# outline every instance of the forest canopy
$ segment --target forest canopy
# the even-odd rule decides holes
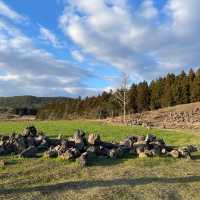
[[[191,68],[187,74],[183,71],[177,75],[170,73],[163,77],[153,80],[148,84],[147,80],[137,84],[133,83],[127,92],[128,98],[126,108],[126,113],[129,114],[138,112],[142,112],[148,110],[153,110],[165,107],[194,102],[200,101],[200,68],[195,73]],[[114,91],[110,90],[109,92],[104,92],[100,95],[91,97],[87,97],[83,99],[80,97],[76,99],[66,99],[65,101],[48,103],[39,109],[37,116],[40,119],[63,119],[86,118],[98,118],[100,119],[108,117],[118,116],[122,114],[122,108],[120,104],[116,100],[115,93],[119,91]]]

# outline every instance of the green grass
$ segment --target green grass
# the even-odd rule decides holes
[[[99,159],[95,160],[92,166],[81,169],[77,162],[65,162],[58,159],[53,159],[45,160],[44,158],[20,159],[16,156],[7,156],[1,158],[7,160],[9,164],[5,167],[0,168],[0,199],[93,199],[171,199],[199,199],[200,179],[200,155],[198,152],[190,162],[183,159],[163,158],[153,158],[141,159],[130,156],[119,160]],[[35,121],[30,123],[35,125],[38,129],[43,131],[51,137],[56,137],[59,133],[70,137],[76,129],[80,128],[88,132],[92,132],[99,133],[104,140],[114,140],[119,141],[129,135],[139,135],[146,134],[149,130],[139,127],[128,127],[104,124],[100,122],[84,121]],[[191,143],[200,145],[200,136],[188,133],[184,133],[172,131],[154,129],[150,132],[164,139],[168,144],[182,146]],[[0,122],[0,134],[7,134],[14,131],[20,133],[29,123],[27,122]]]

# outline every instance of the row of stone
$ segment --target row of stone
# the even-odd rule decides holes
[[[66,139],[61,136],[55,139],[50,138],[43,134],[37,131],[35,127],[32,126],[25,129],[22,134],[13,134],[10,136],[2,136],[0,139],[0,155],[15,154],[19,154],[20,157],[35,157],[38,152],[44,152],[44,157],[49,158],[55,157],[59,157],[64,160],[77,160],[83,166],[87,165],[94,161],[96,157],[103,157],[115,159],[120,158],[128,154],[136,157],[137,156],[141,158],[145,157],[162,156],[171,156],[177,158],[181,157],[184,158],[191,158],[191,154],[199,149],[195,145],[189,145],[184,148],[178,148],[171,146],[165,144],[164,140],[156,138],[157,137],[149,133],[146,137],[144,136],[131,136],[120,142],[107,142],[101,140],[100,135],[96,134],[90,134],[86,137],[86,133],[81,130],[77,130],[73,136]]]
[[[171,146],[166,145],[162,139],[157,139],[156,136],[149,134],[145,137],[146,136],[132,136],[125,139],[125,140],[118,143],[112,143],[106,142],[101,140],[99,135],[95,134],[89,134],[87,138],[84,132],[78,130],[73,137],[66,140],[62,140],[61,144],[51,148],[43,154],[44,156],[49,158],[54,157],[59,157],[64,160],[78,160],[81,165],[84,166],[91,163],[94,158],[98,156],[103,157],[117,159],[129,154],[136,157],[137,156],[141,158],[147,157],[160,156],[171,156],[177,158],[191,158],[191,154],[199,149],[195,145],[190,145],[186,146],[188,147],[182,148],[178,148]]]

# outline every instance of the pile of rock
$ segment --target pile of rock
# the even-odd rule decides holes
[[[20,134],[13,133],[11,136],[0,136],[0,155],[17,154],[18,154],[22,157],[33,157],[37,155],[38,150],[47,149],[48,149],[51,144],[51,140],[46,136],[42,133],[38,133],[35,127],[33,126],[29,126]]]
[[[89,134],[86,138],[86,133],[81,130],[76,131],[73,137],[65,139],[61,136],[56,139],[51,139],[43,134],[42,133],[38,133],[35,127],[32,126],[25,129],[22,134],[13,134],[10,136],[0,136],[0,155],[10,154],[12,153],[17,154],[21,157],[35,157],[37,153],[43,151],[45,158],[49,158],[58,157],[64,160],[78,160],[81,166],[89,165],[93,159],[97,157],[103,157],[117,159],[129,154],[140,158],[158,156],[171,156],[177,158],[191,158],[191,153],[192,153],[198,150],[196,146],[192,145],[180,149],[178,148],[166,145],[164,141],[149,133],[146,137],[144,136],[132,136],[125,139],[125,140],[118,143],[102,141],[99,134]]]
[[[90,164],[93,158],[100,156],[101,157],[111,158],[115,159],[123,157],[125,155],[129,154],[134,156],[138,156],[140,158],[158,156],[171,156],[177,158],[191,158],[191,153],[192,153],[198,150],[196,146],[190,145],[184,148],[176,148],[171,146],[167,146],[162,139],[157,139],[156,136],[149,134],[145,137],[146,136],[132,136],[127,138],[123,141],[119,143],[114,143],[106,142],[101,140],[99,134],[89,134],[87,138],[86,135],[82,130],[78,130],[73,137],[65,140],[62,140],[60,144],[54,147],[50,147],[50,149],[44,153],[44,156],[49,158],[52,157],[59,157],[64,160],[77,160],[83,166]]]

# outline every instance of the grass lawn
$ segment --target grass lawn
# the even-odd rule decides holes
[[[58,159],[53,159],[45,160],[43,157],[31,159],[20,159],[16,156],[1,157],[10,163],[5,167],[0,168],[0,199],[37,199],[41,200],[46,199],[106,199],[121,199],[152,199],[150,200],[159,199],[200,199],[200,153],[194,154],[194,160],[188,161],[183,159],[163,158],[149,158],[143,159],[135,158],[130,156],[125,158],[116,160],[106,159],[98,159],[94,161],[93,165],[85,168],[80,168],[77,162],[62,161]],[[96,132],[100,134],[102,139],[111,141],[112,140],[119,141],[129,135],[137,135],[146,134],[149,130],[139,127],[127,127],[104,124],[100,122],[84,121],[31,121],[36,127],[52,137],[56,137],[59,133],[70,137],[76,129],[80,128],[88,132]],[[198,144],[200,147],[200,136],[188,133],[184,133],[172,131],[154,129],[150,132],[162,138],[169,144],[181,146],[188,144]],[[28,122],[0,122],[0,134],[7,134],[14,131],[19,132],[28,125]]]

